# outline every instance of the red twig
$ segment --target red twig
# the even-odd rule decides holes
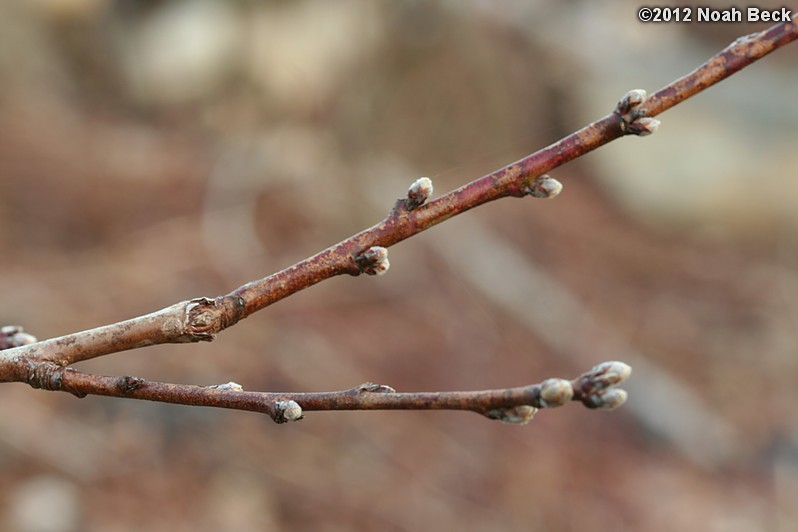
[[[561,406],[570,401],[579,401],[589,408],[613,409],[626,401],[626,392],[617,388],[631,374],[631,367],[621,362],[604,362],[572,381],[553,378],[538,384],[499,390],[398,393],[389,386],[365,383],[344,391],[311,393],[250,392],[235,383],[207,387],[154,382],[131,376],[115,377],[90,374],[59,366],[51,362],[38,362],[27,365],[27,380],[33,387],[57,391],[65,391],[82,398],[89,394],[147,400],[195,406],[209,406],[266,413],[277,423],[301,419],[303,411],[334,410],[467,410],[509,423],[527,423],[538,409]]]
[[[488,202],[505,197],[551,197],[559,192],[561,185],[543,174],[622,136],[630,134],[645,135],[654,131],[659,123],[653,117],[722,80],[780,47],[798,38],[798,23],[788,22],[738,39],[694,71],[646,98],[644,91],[632,91],[623,98],[612,113],[547,147],[431,201],[425,202],[432,192],[429,180],[423,177],[412,185],[406,197],[397,201],[390,214],[381,222],[313,256],[270,276],[249,283],[224,296],[184,301],[150,314],[110,325],[32,344],[25,341],[4,340],[7,350],[0,352],[0,381],[19,381],[50,389],[63,389],[79,395],[88,393],[130,397],[183,404],[217,406],[269,412],[279,419],[266,405],[277,397],[291,397],[305,409],[432,408],[463,408],[487,413],[493,406],[530,405],[532,387],[484,392],[438,392],[431,394],[406,394],[345,391],[322,394],[277,394],[238,392],[234,400],[229,393],[205,388],[130,380],[140,384],[133,390],[120,392],[120,379],[84,374],[65,367],[70,364],[116,352],[158,344],[209,341],[219,332],[273,303],[324,280],[342,274],[382,274],[388,269],[387,248],[451,217]],[[495,397],[516,397],[505,403]],[[580,398],[580,390],[574,390],[574,397]]]

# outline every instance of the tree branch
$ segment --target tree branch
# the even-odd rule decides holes
[[[429,202],[433,184],[425,177],[412,184],[405,198],[398,199],[389,215],[381,222],[309,258],[265,278],[244,285],[226,295],[215,298],[194,298],[137,318],[36,343],[29,337],[17,336],[22,330],[7,334],[0,347],[9,347],[0,353],[0,382],[27,382],[35,387],[68,391],[80,396],[88,393],[268,412],[276,420],[274,401],[294,401],[304,409],[447,408],[475,410],[487,415],[494,408],[508,408],[522,404],[537,408],[535,386],[482,392],[437,392],[430,394],[398,394],[393,392],[355,389],[323,394],[277,394],[212,390],[200,387],[148,382],[130,377],[105,377],[78,372],[65,366],[108,354],[163,343],[210,341],[219,332],[271,304],[322,281],[338,275],[381,274],[388,270],[387,248],[452,217],[483,204],[503,197],[554,197],[563,187],[545,173],[629,133],[642,136],[654,132],[660,123],[653,117],[733,74],[776,49],[798,38],[798,24],[792,21],[738,39],[694,71],[647,97],[644,90],[630,91],[608,115],[553,144]],[[574,389],[573,397],[582,400],[581,393]]]
[[[114,377],[90,374],[63,367],[48,361],[28,361],[24,380],[35,388],[68,392],[82,399],[88,394],[139,399],[194,406],[209,406],[266,413],[277,423],[302,419],[303,411],[358,410],[463,410],[472,411],[503,422],[523,424],[529,421],[538,409],[561,406],[570,401],[579,401],[589,408],[615,409],[626,401],[626,392],[616,387],[630,376],[632,368],[621,362],[603,362],[571,381],[557,378],[548,379],[538,384],[499,390],[399,393],[389,386],[365,383],[344,391],[309,393],[249,392],[234,382],[208,387],[154,382],[131,376]]]

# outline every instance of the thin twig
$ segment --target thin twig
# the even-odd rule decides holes
[[[616,387],[630,376],[631,368],[622,362],[603,362],[572,381],[556,378],[548,379],[539,384],[496,390],[399,393],[389,386],[365,383],[344,391],[310,393],[254,392],[244,391],[240,385],[232,383],[208,387],[155,382],[132,376],[114,377],[85,373],[46,362],[33,362],[29,367],[29,382],[33,387],[68,392],[81,398],[89,394],[146,400],[194,406],[208,406],[265,413],[278,423],[301,420],[304,411],[339,410],[463,410],[477,412],[490,418],[510,423],[527,423],[538,409],[561,406],[570,401],[579,401],[589,408],[615,409],[626,401],[626,392]]]
[[[798,23],[788,22],[738,39],[693,72],[659,90],[647,99],[644,91],[630,91],[618,104],[612,113],[547,147],[427,203],[432,191],[431,182],[424,177],[416,181],[383,221],[313,256],[268,277],[248,283],[226,295],[215,298],[197,298],[179,303],[150,314],[98,328],[30,344],[31,337],[11,334],[5,345],[10,348],[0,352],[0,382],[26,382],[36,387],[66,390],[78,395],[87,394],[119,395],[119,378],[80,373],[65,367],[71,364],[112,353],[163,343],[182,343],[212,340],[217,333],[273,303],[324,280],[339,275],[380,274],[388,270],[387,248],[443,221],[478,206],[503,197],[552,197],[560,191],[562,185],[543,174],[624,135],[648,135],[660,124],[653,117],[722,80],[798,37]],[[141,384],[136,389],[125,392],[123,396],[186,404],[219,406],[267,411],[262,401],[271,394],[236,396],[238,403],[221,404],[219,398],[227,396],[228,391],[179,385],[148,383],[135,379],[128,382]],[[369,400],[357,399],[358,409],[379,404],[379,408],[435,408],[454,397],[440,392],[430,395],[392,393],[364,394]],[[340,394],[314,394],[296,395],[307,409],[333,409],[352,393],[336,392]],[[482,413],[492,400],[480,395]],[[520,389],[507,389],[490,393],[511,394]]]

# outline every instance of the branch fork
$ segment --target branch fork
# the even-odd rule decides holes
[[[624,403],[628,394],[617,386],[630,376],[631,368],[622,362],[604,362],[574,380],[548,379],[541,383],[515,388],[462,392],[431,392],[399,393],[389,386],[367,383],[345,391],[316,393],[286,393],[250,392],[233,382],[208,387],[152,382],[132,376],[114,377],[84,373],[72,369],[69,365],[113,353],[159,344],[209,341],[226,328],[284,298],[327,279],[344,274],[383,275],[389,268],[387,248],[463,212],[504,197],[556,197],[563,185],[545,173],[625,135],[649,136],[660,124],[653,117],[722,80],[778,48],[798,39],[798,24],[791,20],[734,42],[694,71],[649,96],[642,90],[632,90],[622,98],[613,112],[556,142],[509,165],[432,200],[433,184],[426,176],[416,180],[383,221],[284,270],[246,284],[223,296],[180,302],[153,313],[101,327],[39,342],[19,326],[0,327],[0,382],[25,382],[35,388],[66,391],[82,398],[88,394],[123,397],[197,406],[210,406],[267,413],[278,423],[297,421],[311,410],[436,409],[470,410],[504,422],[520,424],[528,422],[540,408],[556,407],[575,400],[590,408],[613,409]]]

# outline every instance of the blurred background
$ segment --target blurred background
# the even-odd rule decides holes
[[[622,139],[551,173],[566,185],[556,201],[507,199],[481,207],[392,248],[388,276],[333,279],[252,316],[208,344],[159,346],[110,356],[77,366],[87,371],[201,385],[236,381],[249,391],[318,391],[344,389],[368,380],[406,391],[506,387],[577,375],[602,360],[624,360],[634,367],[628,404],[613,413],[589,411],[576,404],[539,414],[528,426],[507,426],[470,413],[432,412],[311,413],[300,423],[279,426],[257,414],[43,392],[17,383],[0,386],[0,529],[13,531],[242,530],[628,530],[785,531],[798,529],[798,208],[798,102],[798,47],[788,46],[664,115],[654,137]],[[540,1],[255,1],[7,0],[0,7],[0,325],[17,324],[41,339],[112,323],[197,296],[215,296],[281,269],[379,221],[418,176],[430,176],[441,194],[534,151],[610,112],[629,88],[655,90],[692,70],[731,41],[768,24],[639,24],[636,2]]]

